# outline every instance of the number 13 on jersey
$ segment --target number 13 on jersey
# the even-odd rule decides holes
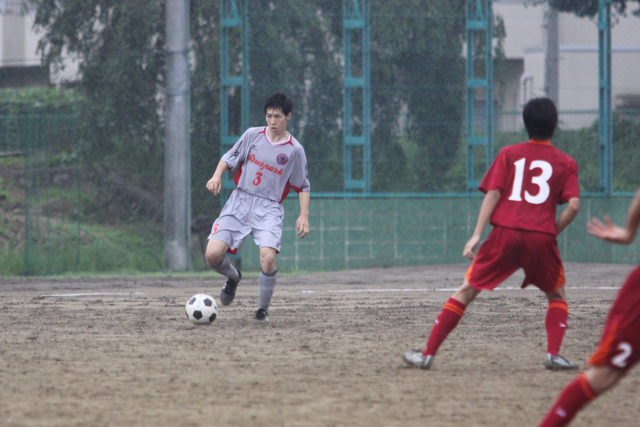
[[[524,193],[524,200],[532,204],[542,204],[548,199],[550,192],[550,188],[548,182],[552,175],[553,171],[552,165],[545,161],[539,160],[533,160],[530,165],[529,170],[540,169],[540,174],[531,176],[531,182],[539,187],[538,193],[534,195],[525,190]],[[525,172],[526,157],[514,162],[516,170],[511,194],[508,200],[515,201],[522,201],[522,189]]]

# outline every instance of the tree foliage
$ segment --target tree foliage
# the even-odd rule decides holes
[[[76,84],[81,95],[82,153],[97,178],[115,171],[129,182],[158,195],[162,194],[163,177],[164,11],[163,0],[29,0],[36,9],[36,26],[42,33],[40,48],[47,66],[62,67],[67,56],[78,58],[81,78]],[[404,0],[396,2],[372,2],[372,135],[374,192],[439,190],[442,178],[458,159],[464,112],[464,60],[462,56],[464,28],[464,0]],[[250,52],[251,86],[250,127],[264,124],[263,102],[273,92],[283,91],[294,101],[294,115],[289,130],[306,146],[313,191],[343,191],[342,92],[342,2],[333,0],[256,0],[250,2]],[[214,210],[218,201],[207,193],[204,187],[220,156],[220,2],[216,0],[191,0],[191,31],[192,203],[194,215]],[[231,117],[233,130],[240,133],[238,117]],[[354,58],[360,54],[355,40]],[[239,37],[231,41],[238,48]],[[235,108],[240,97],[231,101]]]
[[[549,4],[557,10],[561,12],[566,12],[573,13],[580,17],[588,17],[592,18],[597,16],[599,8],[599,0],[548,0]],[[629,10],[631,2],[640,4],[640,0],[612,0],[611,3],[613,13],[619,15],[624,16]],[[637,5],[631,12],[635,15],[640,15],[640,7]]]
[[[63,2],[55,0],[31,0],[37,10],[35,24],[43,33],[39,46],[46,67],[64,68],[64,58],[77,57],[81,78],[77,85],[84,98],[80,107],[82,150],[86,165],[99,176],[113,171],[122,174],[129,180],[148,189],[158,189],[157,184],[162,182],[160,169],[162,153],[161,101],[158,95],[162,89],[162,76],[164,68],[163,38],[163,2],[136,0],[68,0]]]

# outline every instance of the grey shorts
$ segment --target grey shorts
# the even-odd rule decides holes
[[[219,217],[214,221],[209,239],[221,240],[227,244],[230,252],[235,253],[247,235],[251,234],[257,246],[273,248],[280,253],[284,214],[284,208],[280,203],[235,189],[222,210]]]

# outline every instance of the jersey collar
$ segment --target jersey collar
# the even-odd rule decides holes
[[[264,135],[268,142],[273,146],[285,145],[287,144],[294,145],[292,142],[292,136],[288,131],[287,134],[289,135],[289,139],[286,141],[280,143],[274,144],[269,138],[268,133],[267,131],[268,127],[264,127],[263,131],[259,133],[265,134]]]
[[[548,140],[544,141],[540,140],[530,140],[527,142],[531,143],[543,145],[551,145],[551,142]]]

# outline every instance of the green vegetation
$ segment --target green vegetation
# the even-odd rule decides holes
[[[138,0],[28,0],[37,11],[35,25],[42,35],[40,47],[45,67],[61,67],[64,54],[79,57],[82,79],[71,88],[0,89],[0,151],[30,150],[29,157],[0,159],[0,275],[24,272],[25,231],[52,254],[40,263],[42,273],[77,268],[81,271],[157,271],[162,269],[162,196],[164,184],[164,3]],[[372,179],[374,192],[466,192],[466,142],[464,136],[464,0],[431,1],[427,10],[421,0],[405,0],[396,2],[372,2],[371,64],[372,90]],[[338,0],[277,0],[268,2],[250,2],[251,100],[249,126],[263,125],[262,102],[275,91],[285,91],[294,102],[294,114],[289,129],[305,146],[314,193],[343,191],[342,98],[342,6]],[[216,216],[221,202],[205,190],[220,154],[220,1],[203,0],[190,2],[192,216]],[[640,184],[637,143],[640,130],[638,123],[617,117],[614,129],[614,190],[630,191]],[[597,123],[583,130],[560,131],[553,142],[578,160],[583,191],[597,191],[599,183]],[[495,27],[495,77],[498,82],[504,71],[504,24],[498,16]],[[591,17],[597,1],[552,0],[555,7]],[[527,139],[524,134],[496,134],[496,148]],[[352,45],[354,75],[361,69],[359,39]],[[230,57],[234,60],[241,56],[240,36],[231,38]],[[27,227],[25,196],[31,204],[34,231]],[[475,175],[481,177],[486,165],[483,156],[476,156]],[[238,112],[241,97],[236,93],[230,99],[230,111]],[[73,117],[70,121],[37,121],[38,116]],[[235,133],[241,132],[238,114],[232,114],[230,126]],[[624,12],[629,1],[613,0],[615,11]],[[50,240],[37,241],[42,220]],[[77,220],[81,223],[79,262],[77,258]],[[14,118],[20,114],[34,119],[25,125]],[[193,268],[203,266],[197,250]],[[355,118],[353,131],[358,134],[362,124]],[[362,105],[356,95],[354,112]],[[42,253],[29,254],[38,262]]]
[[[72,89],[67,89],[48,87],[35,87],[31,88],[6,88],[0,89],[0,116],[6,116],[28,114],[75,114],[82,100],[82,96],[79,91]]]
[[[598,12],[599,0],[582,0],[578,1],[574,0],[549,0],[550,4],[559,11],[564,12],[570,12],[575,14],[580,17],[589,17],[593,18]],[[635,8],[631,11],[635,15],[640,15],[640,7],[636,4],[640,3],[640,0],[610,0],[612,7],[612,12],[615,14],[623,15],[629,12],[632,3],[636,3]]]
[[[27,261],[31,266],[31,274],[57,274],[74,271],[78,274],[108,273],[113,274],[134,274],[148,272],[159,272],[163,270],[163,261],[162,226],[146,223],[120,225],[116,227],[95,225],[81,225],[79,235],[76,223],[50,220],[42,225],[41,234],[40,245],[35,246],[35,250],[27,254]],[[12,276],[24,274],[25,270],[24,230],[10,239],[8,230],[0,224],[0,276]],[[202,270],[202,255],[194,250],[192,264],[196,270]],[[78,250],[80,255],[77,259]]]

